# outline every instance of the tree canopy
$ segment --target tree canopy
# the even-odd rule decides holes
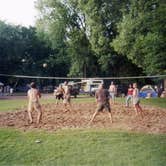
[[[115,49],[118,52],[128,57],[134,63],[142,68],[148,75],[157,74],[166,74],[166,54],[165,56],[166,48],[166,39],[165,35],[166,31],[166,26],[165,22],[166,18],[166,5],[164,1],[160,0],[141,0],[137,1],[131,0],[131,4],[128,12],[124,12],[122,21],[118,22],[118,34],[115,39],[111,44]]]
[[[66,53],[70,60],[70,64],[69,75],[74,76],[106,76],[113,75],[111,76],[128,75],[132,75],[131,70],[126,69],[124,73],[123,69],[128,67],[135,70],[137,74],[141,71],[138,67],[131,62],[127,57],[121,56],[121,54],[118,54],[110,44],[117,34],[117,28],[116,24],[121,20],[122,16],[122,9],[127,8],[127,1],[111,1],[105,0],[101,1],[91,0],[87,1],[75,0],[68,0],[64,1],[60,0],[38,0],[36,6],[40,13],[37,24],[39,32],[43,31],[48,38],[54,48],[58,47],[59,44],[63,42],[65,44],[67,52]]]
[[[163,0],[137,0],[139,1],[131,0],[83,0],[37,0],[36,7],[39,12],[37,20],[36,27],[25,27],[6,24],[6,23],[0,20],[0,73],[29,75],[48,76],[78,76],[82,77],[117,76],[130,76],[141,75],[145,73],[148,75],[157,74],[166,74],[166,58],[165,53],[166,43],[165,36],[166,26],[165,22],[166,18],[166,5]],[[46,67],[42,66],[46,63]]]

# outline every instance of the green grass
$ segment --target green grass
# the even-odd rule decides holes
[[[166,160],[166,134],[160,135],[141,134],[103,130],[67,130],[59,131],[55,133],[50,133],[42,131],[25,132],[4,128],[6,129],[0,129],[0,166],[165,166]],[[0,111],[5,111],[14,110],[23,107],[27,106],[27,99],[17,99],[15,100],[0,100]],[[145,104],[166,108],[165,103],[166,99],[148,99],[141,102]],[[93,102],[95,98],[86,98],[82,97],[80,98],[74,99],[74,102]],[[40,101],[44,104],[45,103],[53,103],[56,101],[53,99],[43,99]],[[124,99],[116,99],[120,102],[124,102]],[[35,140],[41,140],[41,143],[36,143]]]
[[[143,99],[139,100],[141,101],[141,105],[144,104],[142,105],[147,105],[157,107],[166,108],[166,98],[151,98],[149,99]],[[119,103],[124,103],[125,105],[125,98],[116,98],[116,101],[121,102]]]
[[[13,111],[21,108],[25,108],[26,107],[28,102],[27,103],[27,99],[16,99],[8,100],[4,99],[6,100],[0,100],[0,112],[5,111]],[[55,103],[55,100],[53,99],[42,99],[41,102],[42,104],[51,103]]]
[[[27,99],[23,98],[24,99],[4,99],[0,100],[0,112],[5,111],[13,111],[21,108],[25,108],[26,107],[28,102],[27,103]],[[88,96],[82,96],[84,97],[80,97],[73,99],[75,103],[76,102],[90,102],[95,101],[94,98],[86,97]],[[40,100],[42,104],[50,103],[54,103],[56,102],[54,98],[43,98]]]
[[[104,130],[94,131],[66,130],[55,133],[35,132],[23,132],[14,130],[6,129],[0,129],[0,165],[5,166],[72,166],[165,166],[166,160],[166,135],[157,135],[139,134],[120,132],[112,132]],[[34,143],[37,139],[41,140],[41,143]]]
[[[13,111],[21,108],[25,108],[27,105],[27,100],[25,99],[14,99],[10,100],[0,100],[0,112],[5,111]],[[141,99],[141,104],[148,105],[156,107],[166,108],[166,98],[152,98],[150,99]],[[78,98],[74,99],[73,98],[73,102],[92,102],[96,100],[92,97],[84,96],[79,97],[78,95]],[[51,98],[50,99],[46,98],[48,99],[43,98],[42,100],[41,98],[41,102],[42,104],[51,103],[55,103],[55,99]],[[121,103],[125,103],[125,98],[116,98],[116,102],[117,101]]]
[[[166,98],[151,98],[149,99],[145,99],[141,100],[142,104],[153,106],[161,107],[162,108],[166,108]]]

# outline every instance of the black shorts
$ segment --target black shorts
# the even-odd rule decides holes
[[[63,94],[58,94],[57,96],[56,94],[56,99],[60,100],[61,98],[63,101]]]

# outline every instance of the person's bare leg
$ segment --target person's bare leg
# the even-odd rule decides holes
[[[68,103],[64,103],[65,112],[66,111],[68,111],[67,104]]]
[[[115,104],[115,96],[111,99],[113,100],[113,104]]]
[[[42,110],[38,111],[37,120],[37,124],[39,124],[42,116],[42,111],[40,111]]]
[[[139,111],[141,115],[142,119],[144,116],[144,114],[142,109],[140,105],[138,105]]]
[[[112,113],[110,112],[108,112],[108,113],[111,123],[113,123]]]
[[[33,122],[31,111],[28,111],[28,115],[29,117],[30,123],[34,123]]]
[[[72,105],[70,101],[68,102],[69,110],[72,111]]]
[[[112,102],[112,98],[110,98],[109,103],[111,106]]]
[[[138,108],[136,104],[134,105],[136,117],[138,114]]]
[[[96,116],[97,116],[98,112],[99,111],[95,111],[95,112],[92,117],[89,123],[90,124],[91,124]]]

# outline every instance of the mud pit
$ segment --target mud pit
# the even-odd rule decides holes
[[[40,129],[41,130],[54,131],[62,129],[73,128],[78,128],[82,129],[91,128],[98,128],[96,129],[104,128],[112,130],[113,129],[117,130],[130,131],[138,132],[155,133],[166,133],[166,109],[147,107],[143,107],[145,116],[142,120],[140,116],[136,116],[132,108],[126,108],[120,104],[116,104],[112,106],[112,111],[114,124],[110,124],[110,120],[105,111],[100,113],[99,114],[91,125],[88,124],[93,114],[96,107],[96,103],[73,103],[73,111],[66,111],[62,105],[58,105],[58,107],[54,104],[49,104],[43,105],[43,114],[41,123],[37,125],[35,122],[36,120],[36,113],[34,110],[33,115],[34,123],[30,124],[28,122],[27,112],[26,109],[15,112],[0,113],[0,127],[6,127],[20,129],[24,131],[31,130],[36,130]]]

